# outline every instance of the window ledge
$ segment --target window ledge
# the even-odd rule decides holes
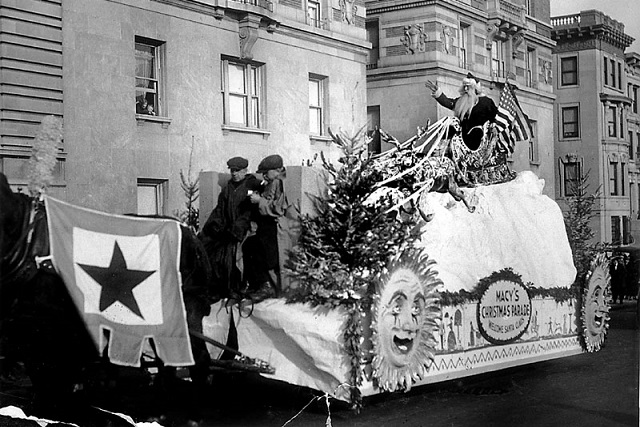
[[[159,123],[163,126],[161,127],[167,129],[170,123],[171,123],[171,119],[166,117],[162,117],[149,115],[140,114],[136,114],[136,120],[139,127],[145,124],[145,122],[150,122]]]
[[[333,141],[332,137],[321,135],[311,135],[309,136],[311,144],[321,143],[325,143],[326,145],[330,145]]]
[[[222,130],[224,135],[228,135],[231,132],[245,133],[262,135],[265,140],[270,136],[271,132],[263,129],[236,126],[226,125],[222,124]]]
[[[530,165],[537,166],[539,167],[541,164],[542,163],[538,160],[536,161],[529,161]]]

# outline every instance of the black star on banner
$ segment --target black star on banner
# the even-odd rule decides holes
[[[108,268],[100,267],[91,265],[77,264],[102,287],[99,306],[100,311],[104,311],[113,304],[118,301],[131,310],[135,314],[144,319],[132,291],[137,286],[156,271],[151,271],[129,270],[119,245],[116,240],[114,247],[112,258]]]

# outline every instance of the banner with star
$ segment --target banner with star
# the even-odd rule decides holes
[[[153,340],[157,353],[165,365],[186,366],[194,364],[189,337],[179,269],[181,244],[181,231],[178,221],[163,219],[131,217],[104,213],[75,206],[47,196],[45,202],[48,218],[51,252],[54,266],[62,278],[98,349],[102,353],[108,344],[108,357],[112,363],[125,366],[140,366],[140,359],[145,342],[149,337]],[[105,334],[105,330],[109,331],[108,343]]]

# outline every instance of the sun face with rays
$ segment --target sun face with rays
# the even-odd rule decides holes
[[[389,391],[400,389],[409,390],[414,382],[423,378],[432,362],[436,343],[434,334],[439,329],[440,308],[438,302],[437,287],[442,284],[431,267],[436,263],[413,251],[409,254],[403,254],[390,264],[388,270],[380,277],[379,290],[374,313],[373,338],[374,353],[373,366],[373,377],[381,389]]]
[[[592,352],[599,351],[604,344],[609,324],[609,307],[607,303],[607,297],[610,285],[610,275],[608,267],[608,261],[604,254],[598,254],[591,264],[590,270],[587,276],[587,285],[583,296],[582,311],[583,334],[584,342],[587,351]]]

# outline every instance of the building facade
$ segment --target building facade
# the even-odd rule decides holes
[[[516,150],[510,160],[513,170],[531,170],[546,181],[544,193],[553,198],[554,193],[553,112],[554,95],[553,90],[551,27],[549,13],[549,1],[501,0],[482,1],[474,0],[433,0],[418,2],[384,0],[367,2],[367,37],[372,46],[367,65],[367,112],[370,129],[378,126],[402,140],[414,135],[418,127],[453,113],[438,105],[425,85],[427,79],[437,83],[449,97],[456,97],[462,80],[469,71],[479,78],[488,96],[498,103],[501,87],[507,78],[516,87],[515,91],[523,110],[531,118],[534,137],[528,142],[516,144]]]
[[[555,89],[557,98],[555,116],[557,127],[555,131],[557,168],[556,197],[562,208],[566,209],[565,197],[574,196],[580,177],[587,177],[588,193],[598,193],[592,226],[597,242],[620,244],[630,243],[632,239],[632,229],[637,229],[638,196],[639,192],[637,167],[638,121],[637,107],[634,103],[638,88],[638,76],[634,75],[636,55],[625,55],[624,51],[634,40],[624,32],[624,25],[593,9],[571,15],[552,18],[552,36],[556,43],[554,51],[554,69],[557,76]]]
[[[640,88],[640,55],[636,52],[625,53],[627,88],[627,95],[631,100],[631,104],[627,111],[627,136],[629,143],[629,155],[631,159],[629,170],[630,200],[630,235],[632,240],[636,242],[640,242],[640,135],[640,106],[638,105]]]
[[[322,150],[331,158],[336,154],[328,135],[329,128],[354,132],[366,125],[366,64],[365,8],[358,0],[46,0],[0,0],[2,73],[0,153],[0,167],[15,187],[26,184],[25,165],[41,118],[50,113],[64,120],[64,140],[59,152],[57,180],[51,192],[75,204],[110,212],[128,212],[172,214],[185,203],[179,172],[196,177],[201,170],[226,171],[226,159],[237,155],[250,159],[250,171],[255,171],[261,158],[274,153],[280,153],[288,166],[311,162]]]

